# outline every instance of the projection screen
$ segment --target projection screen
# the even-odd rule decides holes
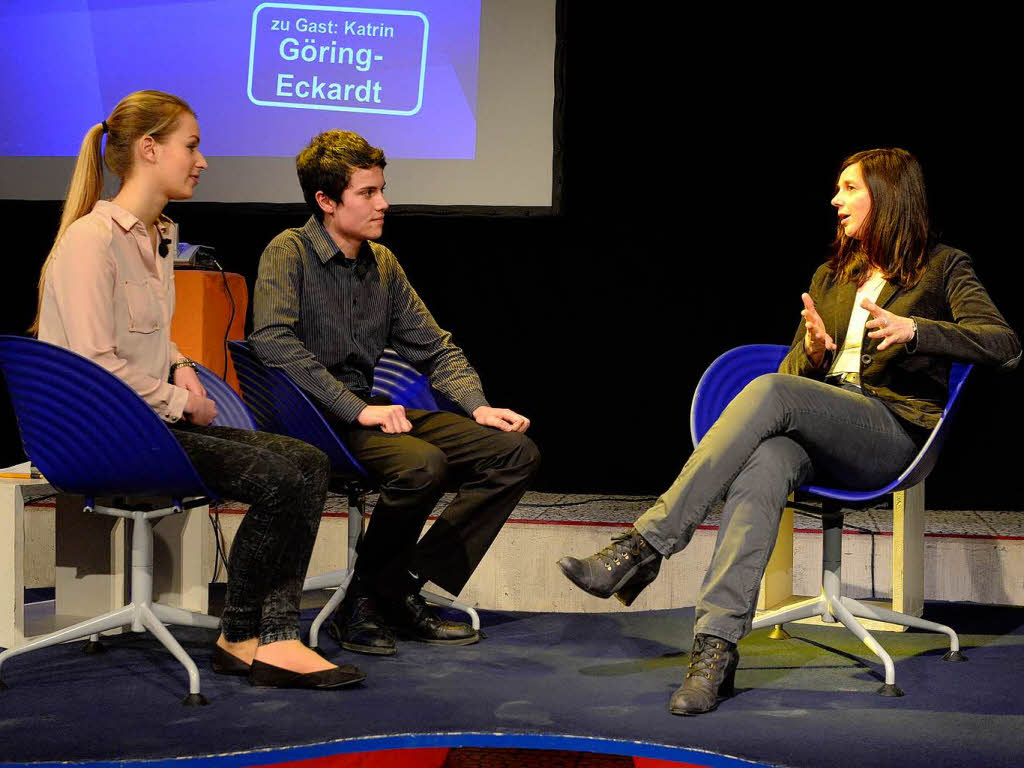
[[[0,59],[0,197],[10,199],[62,199],[84,131],[104,118],[122,96],[137,89],[154,88],[181,95],[196,110],[202,133],[201,149],[211,162],[194,197],[196,201],[296,203],[302,200],[294,172],[294,156],[316,132],[332,128],[355,130],[386,151],[389,197],[394,204],[504,206],[550,206],[552,190],[552,114],[554,94],[555,0],[434,0],[359,2],[261,2],[251,0],[53,0],[38,4],[7,3],[0,6],[5,42]]]

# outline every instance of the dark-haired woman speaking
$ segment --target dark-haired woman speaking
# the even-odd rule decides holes
[[[662,559],[683,549],[717,500],[725,499],[716,547],[697,602],[694,643],[685,680],[669,701],[672,713],[687,715],[711,711],[731,689],[739,658],[736,643],[750,631],[759,585],[769,557],[787,496],[800,485],[839,477],[844,487],[868,489],[888,484],[913,459],[945,406],[951,362],[958,361],[1012,368],[1020,362],[1020,343],[981,285],[966,253],[931,241],[923,176],[917,160],[903,149],[876,149],[855,154],[845,160],[832,203],[838,214],[838,236],[833,258],[817,269],[808,292],[803,295],[803,319],[779,373],[757,377],[731,402],[694,451],[673,484],[633,526],[602,551],[584,559],[564,557],[558,566],[579,588],[603,598],[616,594],[628,605],[657,575]]]

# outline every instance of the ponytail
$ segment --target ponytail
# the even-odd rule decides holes
[[[28,330],[34,335],[38,333],[46,273],[61,239],[74,222],[90,212],[103,192],[103,163],[124,183],[132,169],[134,147],[137,140],[148,135],[161,142],[172,132],[182,114],[195,114],[190,106],[183,100],[173,95],[155,90],[143,90],[130,94],[120,101],[107,119],[89,129],[83,140],[63,208],[59,228],[52,247],[42,267],[38,289],[38,301],[36,317]],[[105,149],[100,152],[104,133],[108,135]]]
[[[83,139],[63,207],[59,228],[49,253],[42,267],[38,285],[38,299],[36,316],[28,330],[33,336],[38,334],[46,272],[55,252],[58,243],[72,223],[89,212],[102,195],[103,179],[101,145],[105,121],[90,128]]]

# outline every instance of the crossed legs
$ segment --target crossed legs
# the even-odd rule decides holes
[[[842,477],[845,486],[866,488],[882,486],[911,461],[919,446],[881,401],[807,378],[771,373],[753,380],[730,404],[702,440],[670,488],[635,522],[635,528],[652,547],[667,557],[684,548],[715,502],[724,497],[726,501],[713,557],[698,600],[696,633],[712,634],[734,643],[748,632],[756,601],[757,589],[775,540],[782,508],[790,491],[816,477]]]

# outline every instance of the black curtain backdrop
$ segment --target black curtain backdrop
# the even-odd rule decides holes
[[[839,20],[813,31],[775,19],[737,31],[735,19],[677,19],[671,23],[603,18],[563,2],[564,124],[559,127],[564,177],[558,214],[522,216],[397,212],[388,219],[382,241],[395,251],[424,300],[481,373],[489,400],[527,414],[545,459],[538,490],[656,495],[669,484],[691,451],[688,422],[691,394],[703,370],[720,352],[744,343],[789,343],[799,320],[800,295],[828,251],[836,220],[829,205],[839,164],[851,152],[874,146],[902,146],[920,157],[929,183],[934,223],[944,242],[967,250],[999,308],[1018,332],[1024,327],[1017,229],[1019,198],[1013,50],[994,30],[1013,28],[994,19],[976,35],[965,23],[941,32],[862,25],[853,33]],[[1024,490],[1016,439],[1024,430],[1020,375],[976,370],[957,427],[927,487],[931,508],[1021,509]],[[224,268],[247,275],[251,291],[260,251],[279,230],[304,223],[305,213],[295,207],[185,203],[169,206],[185,241],[214,245]],[[33,316],[37,273],[55,231],[60,204],[3,201],[0,214],[10,238],[0,330],[21,333]],[[6,398],[0,420],[0,460],[5,466],[23,456]]]

